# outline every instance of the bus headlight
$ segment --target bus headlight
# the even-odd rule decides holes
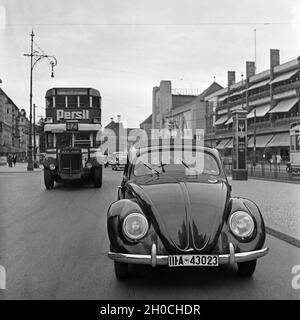
[[[49,169],[53,171],[53,169],[54,171],[56,167],[54,163],[50,163],[49,165]]]
[[[148,224],[147,220],[142,214],[138,213],[132,213],[125,217],[125,218],[123,222],[123,232],[126,237],[132,240],[138,240],[144,237],[146,234],[148,230]]]
[[[253,219],[247,212],[241,211],[236,211],[230,216],[229,223],[230,230],[234,233],[233,234],[241,238],[245,238],[249,237],[253,234],[254,228],[254,223]]]

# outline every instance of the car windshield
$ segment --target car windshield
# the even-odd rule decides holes
[[[180,149],[176,150],[169,150],[157,151],[149,150],[138,155],[134,162],[133,174],[136,176],[151,175],[171,174],[177,175],[179,174],[187,176],[197,176],[203,174],[215,175],[216,176],[220,174],[219,166],[214,156],[209,153],[202,150],[197,150],[197,151],[189,149],[184,151]]]

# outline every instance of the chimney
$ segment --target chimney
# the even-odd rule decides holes
[[[270,69],[274,69],[272,68],[280,64],[280,59],[279,50],[277,49],[270,49]]]
[[[114,120],[114,118],[112,117],[110,119],[112,123]]]
[[[228,86],[230,86],[234,84],[235,82],[235,71],[228,71]]]
[[[246,77],[247,79],[252,76],[255,75],[255,62],[251,61],[246,61]]]
[[[117,115],[117,121],[119,124],[121,116],[121,115]]]

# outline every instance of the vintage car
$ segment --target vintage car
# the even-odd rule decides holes
[[[114,152],[112,158],[113,156],[111,163],[112,170],[120,170],[118,169],[124,170],[126,164],[127,158],[127,152]]]
[[[118,200],[110,205],[108,211],[107,222],[108,234],[110,242],[110,251],[107,256],[114,261],[115,274],[117,279],[124,279],[129,275],[128,264],[147,264],[152,266],[163,265],[170,267],[192,266],[205,267],[211,267],[223,264],[237,264],[240,276],[251,276],[255,271],[257,259],[267,254],[269,249],[264,247],[265,237],[265,228],[263,218],[259,209],[255,203],[248,199],[237,197],[231,197],[231,187],[224,172],[221,160],[217,150],[197,145],[194,141],[172,143],[166,147],[158,142],[144,145],[141,143],[130,151],[121,184],[118,190]]]

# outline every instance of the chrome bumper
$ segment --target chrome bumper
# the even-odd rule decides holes
[[[154,243],[152,246],[151,255],[129,254],[118,253],[112,252],[108,252],[108,257],[113,260],[117,262],[127,263],[132,264],[145,264],[152,265],[152,267],[159,265],[168,265],[168,261],[169,255],[156,255],[156,246]],[[231,264],[248,261],[255,260],[266,255],[269,251],[269,248],[265,248],[258,250],[240,253],[235,253],[234,248],[232,243],[229,244],[229,254],[218,255],[219,259],[219,264]]]

